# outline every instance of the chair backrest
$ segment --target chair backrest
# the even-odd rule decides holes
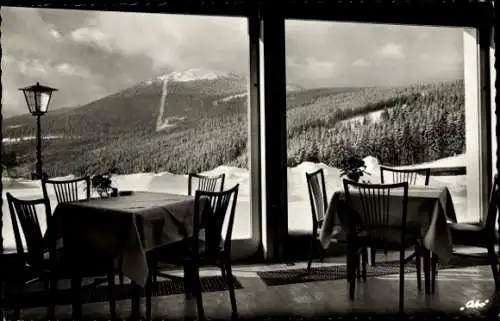
[[[368,184],[360,183],[344,179],[343,184],[344,184],[345,196],[348,208],[352,209],[356,207],[360,209],[359,217],[352,217],[354,211],[349,212],[349,220],[350,228],[359,227],[366,229],[388,228],[406,230],[406,224],[408,197],[408,182],[397,183],[393,184]],[[394,210],[401,211],[401,214],[394,215]],[[354,200],[358,205],[353,207]],[[354,198],[353,191],[357,192]],[[399,189],[399,193],[395,192]]]
[[[47,228],[50,221],[51,212],[50,207],[50,203],[47,198],[32,200],[21,200],[14,197],[9,193],[6,194],[12,222],[17,250],[18,254],[25,255],[26,261],[30,265],[35,266],[39,265],[43,259],[43,254],[45,250],[47,250],[46,246],[38,218],[37,207],[41,205],[44,206],[47,223]],[[22,230],[26,244],[27,249],[27,253],[25,253],[21,236],[21,230]],[[18,221],[21,226],[21,229],[19,228]]]
[[[495,174],[489,198],[488,210],[486,219],[484,227],[487,237],[492,237],[492,240],[496,239],[495,225],[495,221],[498,213],[500,204],[499,203],[499,181],[498,174]]]
[[[234,217],[239,187],[239,183],[228,191],[216,192],[210,192],[198,190],[195,193],[195,209],[193,221],[193,240],[195,245],[199,243],[199,235],[201,230],[204,230],[205,236],[205,246],[204,253],[209,254],[214,254],[221,249],[224,249],[228,255],[230,254],[232,233],[234,222]],[[221,240],[224,222],[229,211],[229,218],[225,237]],[[195,255],[198,255],[198,246],[194,246],[195,250]],[[209,203],[209,207],[205,206]]]
[[[326,192],[325,182],[323,168],[311,173],[306,173],[306,177],[308,188],[311,210],[312,211],[313,225],[315,228],[319,227],[318,224],[323,221],[325,214],[327,209],[328,203]]]
[[[219,175],[213,176],[207,176],[194,173],[190,173],[188,180],[188,195],[193,195],[192,193],[198,190],[203,191],[212,192],[223,191],[224,187],[225,175],[224,173]]]
[[[408,169],[398,169],[392,168],[385,166],[380,166],[381,184],[391,184],[404,182],[408,182],[409,185],[423,185],[428,186],[430,178],[430,168]],[[384,180],[384,171],[387,175]],[[387,178],[391,178],[392,176],[392,181]]]
[[[48,195],[47,186],[49,184],[53,186],[58,203],[62,203],[75,202],[81,199],[79,195],[79,186],[83,184],[85,191],[85,199],[90,199],[91,188],[90,179],[89,175],[82,177],[68,180],[64,180],[42,179],[42,188],[44,197],[48,199]]]

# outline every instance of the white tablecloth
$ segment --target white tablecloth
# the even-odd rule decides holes
[[[123,260],[122,270],[125,275],[143,287],[146,282],[148,271],[146,256],[146,252],[157,247],[181,241],[187,236],[192,236],[193,228],[193,219],[195,198],[191,196],[146,192],[135,192],[131,195],[90,200],[73,203],[58,204],[53,216],[54,222],[53,227],[60,230],[56,233],[70,233],[87,247],[109,252],[110,254],[122,256]],[[201,205],[205,207],[208,203],[202,201]],[[120,253],[114,253],[118,247]]]
[[[442,261],[447,262],[452,256],[452,244],[450,231],[447,225],[448,221],[456,222],[456,217],[450,193],[447,187],[440,188],[430,187],[418,187],[410,186],[408,192],[407,225],[417,226],[420,230],[423,240],[423,245],[428,249],[439,256]],[[334,242],[341,240],[345,240],[344,228],[346,223],[342,216],[345,214],[345,191],[336,191],[332,197],[328,206],[320,232],[320,241],[325,250]],[[354,211],[361,212],[361,202],[356,201],[356,192],[351,190],[351,198]],[[402,204],[401,199],[403,195],[402,188],[399,192],[395,191],[390,195],[395,204]],[[400,219],[402,212],[400,207],[397,206],[391,207],[391,213],[394,213],[394,219]]]

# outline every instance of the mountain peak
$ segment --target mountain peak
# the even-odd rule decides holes
[[[291,82],[287,82],[286,87],[286,91],[289,92],[301,91],[305,89],[301,86],[297,84]]]
[[[166,74],[156,77],[156,79],[162,81],[167,80],[179,82],[186,82],[200,80],[211,80],[219,78],[230,77],[235,77],[235,75],[226,72],[222,72],[205,69],[199,68],[192,68],[182,71],[177,71]]]

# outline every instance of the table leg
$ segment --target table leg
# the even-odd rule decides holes
[[[375,266],[375,254],[373,253],[371,253],[376,251],[375,249],[371,247],[367,247],[368,251],[369,262],[370,266]]]
[[[424,271],[424,277],[425,291],[426,295],[430,294],[431,278],[431,259],[430,257],[431,253],[428,249],[424,248],[423,251]]]
[[[79,275],[73,275],[71,279],[71,289],[73,294],[72,311],[72,315],[73,319],[77,320],[81,319],[82,315],[82,277]],[[51,289],[51,291],[56,284],[53,284],[52,278],[49,282]]]
[[[131,297],[132,313],[132,320],[139,320],[140,318],[140,300],[141,288],[136,282],[132,281],[131,282],[131,292],[132,299]]]

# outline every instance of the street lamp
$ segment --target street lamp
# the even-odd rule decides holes
[[[41,148],[41,134],[40,117],[47,112],[50,101],[52,94],[56,89],[41,85],[37,81],[36,85],[18,89],[23,92],[30,112],[32,115],[37,117],[37,158],[36,171],[38,178],[42,178],[42,171]]]

